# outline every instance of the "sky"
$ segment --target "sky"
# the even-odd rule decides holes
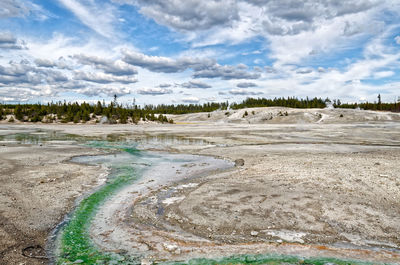
[[[110,101],[116,94],[119,102],[126,104],[167,104],[221,102],[237,102],[249,97],[318,97],[336,99],[346,102],[376,101],[379,93],[383,101],[392,102],[400,98],[400,0],[218,0],[0,0],[0,102],[11,103],[63,101],[72,102],[96,102],[100,100]]]

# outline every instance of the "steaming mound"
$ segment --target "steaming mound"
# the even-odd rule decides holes
[[[346,109],[297,109],[281,107],[264,107],[262,108],[249,108],[237,110],[228,110],[224,111],[220,110],[208,113],[207,112],[178,115],[171,115],[171,116],[175,122],[195,122],[204,123],[208,122],[215,123],[245,123],[254,124],[267,123],[278,124],[315,123],[347,123],[362,122],[385,121],[400,121],[400,113]]]

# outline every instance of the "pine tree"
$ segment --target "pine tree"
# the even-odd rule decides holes
[[[86,122],[90,120],[90,115],[89,110],[85,110],[82,114],[82,119],[85,123]]]
[[[127,123],[127,113],[124,111],[122,111],[120,117],[120,123],[125,124]]]
[[[81,119],[81,114],[82,113],[78,112],[74,115],[73,122],[75,123],[79,123]]]
[[[0,121],[4,119],[3,115],[4,117],[4,111],[2,105],[0,105]]]
[[[378,109],[381,110],[382,110],[382,107],[381,96],[382,95],[378,94]]]
[[[24,116],[22,112],[22,107],[19,105],[17,105],[14,111],[15,117],[16,119],[21,121],[23,120],[23,116]]]
[[[94,114],[97,116],[101,115],[103,111],[103,109],[102,105],[100,101],[98,101],[94,109]]]

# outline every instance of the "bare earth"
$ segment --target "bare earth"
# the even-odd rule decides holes
[[[207,155],[231,160],[244,159],[244,164],[226,172],[194,179],[189,183],[171,183],[168,188],[155,186],[135,199],[120,225],[140,229],[149,260],[159,260],[166,257],[177,260],[201,256],[212,257],[241,253],[273,252],[304,255],[329,255],[380,262],[400,263],[400,126],[400,115],[376,112],[325,110],[300,110],[270,108],[266,109],[247,110],[249,115],[243,118],[242,110],[228,114],[223,113],[193,114],[173,118],[179,124],[169,125],[146,124],[140,125],[17,125],[12,128],[40,128],[90,136],[123,135],[128,138],[141,139],[144,148],[155,148],[174,152]],[[23,146],[12,143],[0,143],[0,223],[0,264],[40,264],[47,261],[23,256],[25,248],[38,245],[43,247],[50,232],[72,208],[77,197],[101,182],[106,169],[70,163],[67,158],[82,154],[96,154],[100,151],[69,144],[51,143],[41,146]],[[156,207],[150,202],[166,189],[175,190],[174,198],[165,203],[165,212],[154,221]],[[174,142],[176,137],[189,138],[193,140]],[[155,139],[162,144],[153,145],[148,139]],[[273,119],[261,118],[271,112]],[[288,110],[288,116],[278,114]]]
[[[71,210],[74,205],[74,200],[84,192],[98,185],[105,177],[106,169],[93,166],[83,166],[68,162],[70,157],[83,154],[100,154],[96,150],[63,144],[27,145],[22,145],[2,143],[0,147],[0,181],[1,185],[0,196],[0,264],[47,264],[45,253],[46,242],[49,235],[56,225],[61,222],[65,214]]]

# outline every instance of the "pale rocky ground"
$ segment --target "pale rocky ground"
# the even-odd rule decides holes
[[[211,122],[215,123],[264,124],[283,124],[322,123],[337,123],[360,122],[383,121],[400,121],[400,115],[396,113],[381,112],[349,109],[296,109],[280,107],[272,107],[268,108],[248,108],[236,110],[215,111],[210,113],[196,113],[180,115],[167,115],[176,122],[191,122],[202,123]]]
[[[12,128],[37,128],[62,131],[74,134],[92,136],[121,136],[140,139],[143,148],[159,149],[187,153],[215,156],[231,160],[244,159],[244,165],[224,174],[214,175],[193,180],[195,184],[179,191],[180,199],[165,206],[165,212],[155,230],[163,232],[168,225],[178,226],[184,232],[220,245],[231,244],[234,251],[251,252],[255,249],[239,248],[244,243],[256,244],[258,250],[268,249],[265,244],[285,242],[298,242],[302,244],[332,245],[345,247],[351,244],[359,248],[372,247],[400,250],[400,162],[400,115],[391,113],[350,110],[297,110],[282,108],[266,108],[262,109],[247,109],[248,115],[243,118],[244,109],[228,115],[223,112],[196,114],[190,114],[172,117],[178,124],[110,125],[70,125],[34,124],[16,125]],[[48,233],[72,207],[74,199],[95,184],[104,169],[65,162],[70,156],[100,152],[72,145],[20,146],[6,143],[0,147],[1,215],[0,264],[39,264],[43,261],[22,257],[21,252],[24,247],[36,244],[43,246]],[[370,260],[400,263],[399,254],[387,254],[384,250],[360,256]],[[151,225],[143,217],[154,209],[140,205],[140,199],[134,207],[142,209],[127,222],[141,221],[145,225]],[[176,258],[183,257],[185,253],[177,254],[165,250],[164,254]],[[263,116],[274,112],[272,120]],[[353,253],[344,257],[360,257]]]
[[[83,192],[91,189],[105,179],[106,169],[95,166],[85,166],[71,163],[67,161],[73,156],[85,154],[99,154],[100,152],[92,149],[63,144],[22,145],[0,141],[0,260],[0,264],[47,264],[47,259],[44,258],[47,238],[56,225],[61,222],[65,214],[73,208],[75,199],[79,197]],[[7,132],[0,127],[0,133]],[[25,257],[30,255],[37,257],[35,258]]]

